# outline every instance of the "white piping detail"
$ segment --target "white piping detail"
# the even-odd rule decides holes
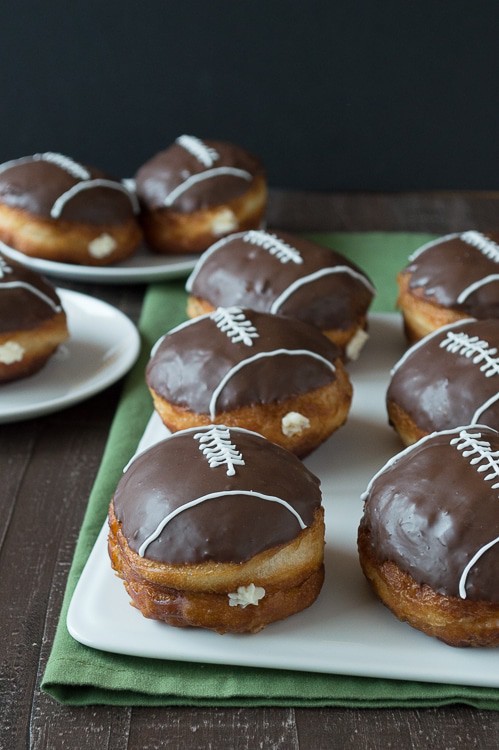
[[[211,167],[219,157],[219,155],[215,148],[208,146],[200,139],[194,136],[186,135],[181,135],[176,139],[176,143],[186,150],[192,155],[201,163],[206,167]]]
[[[252,175],[248,172],[241,169],[230,167],[215,167],[189,177],[182,183],[175,188],[164,198],[164,207],[170,207],[178,197],[180,195],[199,182],[215,177],[223,175],[229,175],[241,178],[249,182],[253,179]]]
[[[160,522],[156,528],[145,540],[140,546],[138,552],[139,556],[143,557],[149,545],[158,537],[169,522],[183,511],[212,499],[223,498],[227,496],[233,496],[242,495],[277,503],[284,507],[295,516],[302,530],[307,527],[300,515],[289,503],[279,497],[253,491],[239,490],[232,490],[228,491],[212,492],[188,502],[172,511]]]
[[[479,288],[495,281],[499,281],[499,274],[491,274],[476,281],[471,284],[463,290],[462,290],[457,298],[457,302],[460,304],[464,302],[469,296]]]
[[[23,288],[37,296],[44,302],[49,306],[56,312],[58,312],[63,308],[46,295],[35,287],[25,282],[19,281],[13,281],[11,282],[0,283],[0,291],[7,288]]]
[[[249,357],[238,363],[227,372],[214,391],[210,400],[209,409],[210,418],[214,419],[216,415],[216,406],[217,400],[221,392],[227,383],[236,373],[247,365],[259,359],[282,355],[299,356],[307,356],[315,359],[326,365],[332,372],[336,371],[334,365],[328,360],[322,356],[308,350],[300,349],[294,350],[282,349],[278,349],[270,352],[262,352]]]
[[[347,266],[338,266],[334,267],[321,269],[296,280],[285,289],[274,301],[269,311],[275,314],[283,303],[299,288],[320,278],[329,275],[344,273],[356,279],[366,286],[372,294],[375,294],[375,289],[362,274]]]
[[[467,599],[466,588],[466,583],[467,577],[470,571],[473,566],[484,553],[493,546],[499,542],[499,536],[497,538],[491,541],[478,550],[468,563],[464,569],[459,582],[459,594],[462,599]]]
[[[481,417],[485,411],[493,405],[493,404],[499,400],[499,392],[491,397],[486,401],[481,406],[477,408],[471,420],[471,425],[475,425]]]
[[[59,218],[66,203],[74,197],[79,192],[94,188],[101,187],[118,190],[128,197],[132,206],[134,211],[138,210],[138,204],[136,196],[132,193],[122,184],[111,180],[103,179],[95,179],[82,182],[76,184],[57,198],[52,207],[50,213],[52,218]]]

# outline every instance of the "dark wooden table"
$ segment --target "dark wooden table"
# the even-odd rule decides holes
[[[460,706],[431,710],[267,709],[118,708],[105,707],[65,708],[40,692],[39,687],[57,623],[67,575],[88,496],[97,471],[120,392],[120,383],[103,393],[72,408],[42,418],[0,426],[0,750],[27,748],[94,750],[173,748],[279,748],[285,750],[332,748],[382,750],[389,748],[412,748],[497,750],[499,746],[499,714]],[[401,230],[443,233],[474,228],[484,231],[499,228],[499,193],[314,194],[272,191],[268,225],[291,230]],[[145,288],[81,284],[74,288],[109,301],[137,321]]]

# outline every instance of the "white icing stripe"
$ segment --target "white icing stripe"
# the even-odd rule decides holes
[[[499,274],[491,274],[471,284],[463,290],[461,292],[457,298],[457,303],[462,303],[474,292],[481,287],[495,281],[499,281]]]
[[[277,503],[284,507],[295,516],[302,530],[307,528],[301,517],[295,509],[288,503],[284,500],[276,496],[264,494],[259,492],[240,490],[232,490],[228,491],[224,491],[209,493],[186,503],[168,514],[159,524],[153,533],[146,538],[139,548],[138,554],[143,557],[149,545],[158,537],[169,522],[183,511],[212,499],[217,499],[232,496],[242,495]]]
[[[308,350],[297,349],[297,350],[278,349],[271,352],[264,352],[256,354],[240,362],[230,369],[222,379],[212,395],[209,406],[210,419],[214,419],[216,412],[216,406],[219,395],[227,383],[236,373],[249,364],[259,359],[282,355],[299,356],[307,356],[317,360],[324,364],[333,372],[335,371],[334,365],[328,360],[322,356]]]
[[[490,398],[476,410],[471,420],[471,425],[475,425],[481,417],[485,411],[491,407],[495,402],[499,401],[499,392]]]
[[[298,289],[305,285],[313,282],[318,279],[328,275],[339,274],[344,273],[358,280],[374,294],[375,290],[366,278],[361,274],[352,269],[347,266],[337,266],[335,267],[321,269],[308,275],[296,280],[274,300],[270,309],[270,313],[277,313],[281,305]]]
[[[60,312],[61,307],[49,297],[35,287],[25,282],[19,281],[13,281],[11,282],[4,282],[0,283],[0,291],[10,288],[23,288],[37,296],[48,305],[56,312]]]
[[[249,182],[253,179],[252,175],[248,172],[241,169],[230,167],[215,167],[198,174],[192,175],[168,194],[164,200],[164,206],[168,207],[172,205],[178,196],[190,189],[193,185],[205,180],[222,175],[229,175],[241,178]]]
[[[86,190],[101,187],[117,190],[127,196],[131,203],[134,211],[138,212],[138,204],[136,196],[128,190],[125,186],[120,183],[115,182],[111,180],[101,179],[94,179],[78,183],[58,197],[52,206],[50,214],[52,218],[59,218],[66,203],[79,193]]]
[[[222,238],[205,251],[199,259],[186,282],[185,289],[189,294],[192,290],[193,283],[207,259],[214,253],[230,242],[236,239],[244,236],[245,232],[238,232]]]
[[[7,161],[0,166],[0,173],[1,173],[13,167],[28,163],[35,161],[46,161],[54,164],[68,173],[76,179],[89,179],[90,173],[81,165],[68,157],[52,152],[46,152]]]
[[[413,261],[419,257],[422,253],[435,246],[452,240],[460,237],[459,233],[452,233],[440,237],[434,240],[428,242],[416,249],[413,253],[409,255],[409,261]]]
[[[211,318],[212,313],[206,313],[202,315],[192,319],[187,320],[172,329],[158,339],[151,350],[150,357],[153,357],[156,353],[161,344],[165,339],[167,337],[185,328],[196,324],[200,321],[204,319]]]
[[[466,588],[466,583],[468,575],[471,569],[476,563],[481,556],[492,547],[499,542],[499,537],[496,538],[485,545],[473,556],[464,569],[459,582],[459,594],[462,599],[467,599]]]

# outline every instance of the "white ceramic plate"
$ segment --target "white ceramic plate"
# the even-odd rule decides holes
[[[179,629],[145,618],[131,606],[122,583],[111,570],[106,547],[107,527],[103,528],[73,596],[67,619],[69,631],[76,640],[95,648],[125,654],[166,659],[365,676],[499,687],[499,649],[455,649],[429,637],[400,622],[375,599],[363,577],[358,561],[356,546],[357,529],[362,511],[360,496],[373,473],[402,447],[387,423],[384,401],[389,369],[404,350],[399,318],[392,314],[372,316],[371,338],[361,356],[361,360],[350,367],[354,386],[354,399],[348,423],[306,460],[306,464],[321,478],[326,512],[326,580],[318,600],[307,610],[250,636],[220,635],[199,630]],[[142,448],[167,434],[154,416],[141,443]]]
[[[32,376],[0,386],[0,423],[17,421],[54,412],[83,400],[101,391],[116,381],[129,370],[137,358],[140,347],[139,334],[132,322],[121,312],[105,302],[73,291],[57,289],[67,316],[70,337],[57,351],[41,371]]]
[[[44,275],[75,281],[114,284],[146,283],[158,281],[186,277],[194,267],[198,257],[193,255],[175,255],[169,256],[153,253],[143,246],[130,258],[122,262],[106,267],[100,267],[77,265],[30,257],[0,242],[0,250],[8,257]]]

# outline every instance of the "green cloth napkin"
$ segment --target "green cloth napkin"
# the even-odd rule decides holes
[[[155,706],[211,706],[378,707],[431,707],[462,702],[483,709],[499,709],[499,689],[462,686],[253,668],[189,663],[124,656],[91,649],[74,640],[66,629],[66,616],[72,593],[106,516],[108,504],[124,465],[133,454],[152,411],[151,400],[144,383],[144,371],[152,344],[167,330],[185,319],[184,281],[152,285],[147,291],[139,326],[143,343],[141,356],[126,381],[99,471],[89,501],[68,579],[60,620],[42,683],[42,689],[61,702],[71,705],[97,704]],[[396,296],[395,274],[406,264],[408,253],[432,237],[426,234],[378,233],[334,233],[309,236],[338,250],[353,260],[368,273],[379,291],[372,310],[393,310]]]

